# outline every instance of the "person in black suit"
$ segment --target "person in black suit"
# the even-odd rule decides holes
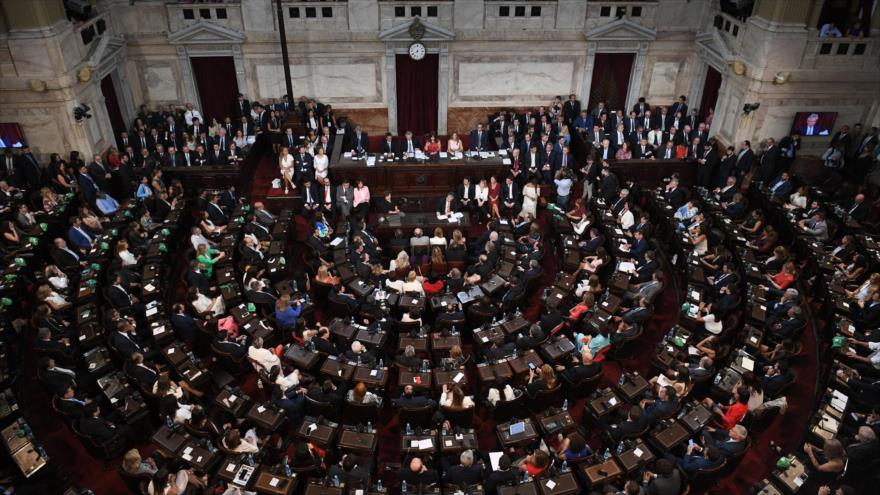
[[[337,405],[340,405],[345,399],[346,393],[344,389],[336,386],[333,381],[329,379],[326,379],[322,382],[314,381],[308,390],[307,395],[309,398],[315,401]]]
[[[251,112],[251,104],[249,100],[245,98],[243,94],[239,93],[238,92],[236,104],[235,116],[238,117],[249,116]]]
[[[457,188],[456,200],[462,209],[469,211],[472,213],[476,211],[477,207],[477,201],[475,197],[475,186],[471,183],[469,178],[465,177],[462,182]]]
[[[607,424],[608,432],[615,444],[625,437],[630,437],[644,430],[645,423],[643,419],[644,415],[643,409],[638,405],[631,405],[624,420]]]
[[[314,343],[315,351],[334,356],[338,356],[339,352],[335,345],[331,340],[331,333],[327,327],[320,327],[316,335],[311,338],[311,342]]]
[[[143,354],[139,352],[134,352],[131,356],[131,362],[127,370],[127,374],[133,378],[140,386],[144,390],[152,391],[155,384],[159,377],[159,372],[154,365],[145,362]]]
[[[405,385],[402,395],[394,402],[397,408],[415,408],[429,406],[436,407],[437,403],[432,399],[419,395],[415,395],[413,386],[410,384]],[[414,350],[413,355],[417,361],[414,366],[406,366],[411,369],[417,369],[421,362],[419,358],[414,356]]]
[[[380,151],[384,155],[394,155],[397,151],[398,145],[395,141],[395,139],[390,132],[385,134],[385,138],[382,142]]]
[[[414,154],[416,149],[421,149],[421,145],[418,139],[414,137],[412,131],[406,131],[404,138],[400,140],[398,152],[402,154]],[[384,151],[384,147],[383,145],[383,153]],[[386,142],[388,141],[386,137]]]
[[[357,487],[366,488],[369,482],[369,473],[357,464],[357,459],[355,455],[343,454],[342,459],[336,464],[331,465],[328,470],[328,476],[332,479],[338,479],[353,489]]]
[[[275,295],[270,287],[265,284],[260,278],[254,278],[249,281],[245,295],[249,302],[260,305],[274,306],[278,299],[277,295]]]
[[[779,157],[779,150],[773,138],[767,138],[764,151],[760,157],[759,179],[768,185],[777,174],[777,161]]]
[[[56,238],[54,241],[54,246],[50,251],[50,255],[61,269],[65,271],[78,270],[81,266],[85,266],[86,262],[78,253],[68,247],[66,241],[62,238]]]
[[[644,420],[644,424],[653,426],[659,419],[666,417],[674,412],[678,406],[678,399],[675,389],[671,386],[664,386],[658,392],[657,399],[643,399],[640,404],[645,409]]]
[[[488,139],[489,133],[484,128],[483,123],[477,124],[477,128],[470,133],[470,150],[478,152],[488,150]]]
[[[479,460],[475,458],[473,451],[469,450],[464,450],[460,455],[460,464],[454,466],[450,465],[449,459],[445,456],[441,457],[442,466],[446,483],[452,484],[457,486],[461,489],[466,489],[469,487],[480,484],[483,479],[483,464]]]
[[[29,192],[34,192],[38,191],[42,184],[42,172],[41,167],[28,146],[24,146],[21,151],[16,160],[16,169],[20,177],[21,187]]]
[[[400,477],[401,481],[405,481],[411,486],[415,487],[428,485],[439,481],[439,476],[436,470],[428,468],[424,463],[420,457],[412,457],[409,461],[404,463],[405,468],[402,468]]]
[[[244,245],[241,250],[241,257],[245,264],[253,266],[261,266],[265,265],[266,259],[266,255],[260,248],[259,242],[253,237],[247,236],[245,239]]]
[[[501,188],[501,196],[500,200],[502,205],[502,210],[504,214],[509,216],[515,214],[520,203],[520,192],[518,184],[515,183],[512,176],[508,176]]]
[[[249,235],[254,237],[261,242],[269,242],[271,239],[271,233],[268,227],[260,223],[257,219],[256,215],[250,212],[247,216],[247,222],[243,229],[245,235]],[[313,194],[311,198],[315,198]]]
[[[865,195],[861,193],[857,193],[853,199],[847,210],[847,214],[850,218],[859,222],[864,222],[867,217],[869,211],[867,205],[864,204],[865,199]]]
[[[40,367],[39,378],[41,382],[48,389],[50,393],[61,396],[71,389],[76,386],[76,373],[72,370],[56,366],[55,360],[47,356],[40,357]]]
[[[108,301],[113,308],[123,310],[129,309],[136,314],[143,313],[144,308],[137,297],[131,294],[125,284],[121,273],[117,272],[114,278],[113,284],[107,288],[106,295]]]
[[[498,469],[492,471],[487,474],[484,485],[486,495],[495,495],[499,486],[511,485],[517,483],[521,475],[519,469],[513,469],[511,459],[507,454],[503,454],[498,461]]]
[[[134,326],[128,319],[122,319],[117,324],[117,331],[110,336],[110,345],[117,351],[118,355],[124,358],[128,358],[135,353],[140,353],[150,360],[154,359],[158,355],[157,351],[142,343],[138,337],[134,332]]]
[[[577,98],[575,94],[570,94],[567,101],[563,103],[562,112],[563,117],[565,122],[570,125],[578,116],[581,112],[581,103]]]
[[[191,260],[190,269],[185,276],[185,280],[188,288],[197,287],[200,293],[205,294],[209,294],[217,288],[212,286],[212,280],[203,272],[204,268],[203,264],[197,260]]]
[[[208,155],[207,160],[207,165],[212,166],[223,166],[228,164],[228,153],[227,148],[221,148],[220,142],[214,142],[212,145],[211,151]]]
[[[438,202],[436,211],[437,215],[447,216],[447,217],[459,211],[459,204],[456,200],[454,193],[449,192],[446,197]]]
[[[219,330],[213,345],[220,351],[228,354],[235,359],[242,359],[246,356],[248,351],[246,343],[247,337],[246,335],[241,335],[236,339],[231,339],[226,330]]]
[[[87,398],[82,398],[76,397],[75,391],[72,386],[68,386],[63,392],[61,396],[57,399],[56,404],[59,410],[63,413],[70,419],[75,420],[81,417],[85,414],[87,406],[92,405],[92,400]]]
[[[79,420],[79,429],[82,434],[89,437],[99,443],[107,442],[119,436],[126,437],[130,440],[133,437],[131,428],[127,425],[117,425],[100,417],[100,409],[97,404],[91,403],[84,408],[84,413]]]
[[[174,314],[171,315],[170,320],[171,325],[176,334],[183,340],[188,343],[194,342],[199,337],[199,330],[195,318],[188,314],[183,304],[178,303],[173,306]],[[200,292],[207,294],[209,292],[203,292],[199,289]]]
[[[65,362],[71,362],[76,353],[77,349],[71,345],[68,338],[64,337],[57,340],[53,338],[49,328],[44,327],[37,330],[37,339],[33,345],[34,350],[39,353],[50,353],[54,356],[63,358]]]
[[[597,363],[593,362],[593,357],[586,346],[579,356],[575,354],[571,354],[571,362],[567,366],[557,365],[556,370],[572,384],[576,385],[580,383],[584,380],[590,379],[603,372],[601,363]]]

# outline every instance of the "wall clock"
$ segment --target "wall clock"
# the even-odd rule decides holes
[[[413,42],[409,47],[408,52],[411,59],[418,61],[424,59],[426,53],[426,49],[424,45],[420,42]]]

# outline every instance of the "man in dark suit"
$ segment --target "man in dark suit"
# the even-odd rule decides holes
[[[345,400],[345,390],[335,385],[332,380],[327,379],[322,382],[314,381],[307,392],[307,396],[314,401],[339,405]]]
[[[398,152],[404,154],[414,154],[416,149],[421,149],[420,143],[418,139],[414,137],[412,131],[406,131],[404,138],[400,140]],[[387,137],[386,140],[387,143]],[[383,150],[384,153],[384,147]]]
[[[381,148],[380,150],[383,155],[388,155],[396,153],[398,148],[398,144],[395,140],[394,136],[390,132],[385,134],[385,136],[381,144]]]
[[[312,338],[311,342],[313,342],[316,351],[329,355],[335,356],[339,355],[339,352],[335,345],[331,340],[331,334],[327,327],[320,327],[316,336]]]
[[[134,325],[128,320],[124,319],[117,322],[117,331],[110,336],[110,343],[120,356],[124,358],[128,358],[137,352],[143,354],[147,359],[152,360],[157,356],[156,350],[152,349],[141,343],[134,331]]]
[[[507,215],[511,215],[515,213],[520,201],[520,193],[519,186],[514,181],[512,177],[508,175],[501,189],[501,196],[500,200],[502,205],[503,212]]]
[[[248,350],[246,344],[246,335],[242,335],[237,339],[231,339],[226,330],[219,330],[214,345],[219,351],[230,355],[235,359],[243,359],[247,354]]]
[[[213,142],[211,152],[207,156],[207,165],[212,166],[222,166],[228,164],[228,154],[225,148],[221,148],[220,142]]]
[[[684,205],[686,198],[686,192],[680,188],[678,180],[672,178],[665,188],[662,194],[667,203],[675,209],[677,209]]]
[[[436,401],[427,397],[414,394],[414,387],[410,384],[406,384],[402,395],[397,399],[395,403],[398,408],[414,408],[428,406],[436,406]],[[413,356],[416,360],[415,366],[405,366],[409,368],[417,368],[421,362],[420,358]]]
[[[479,460],[475,460],[473,451],[469,450],[464,450],[460,455],[460,465],[451,466],[447,456],[441,458],[446,483],[455,485],[462,489],[466,489],[469,487],[480,484],[483,479],[483,465]]]
[[[38,191],[42,184],[42,172],[41,167],[28,146],[24,146],[21,151],[16,160],[16,167],[20,181],[21,187],[25,189],[29,192],[34,192]]]
[[[604,199],[607,205],[610,205],[618,195],[619,187],[619,182],[615,174],[611,173],[610,168],[603,167],[601,174],[601,177],[599,187],[600,196]]]
[[[647,399],[643,399],[640,404],[645,410],[644,420],[645,424],[653,426],[657,421],[672,414],[678,408],[678,401],[676,392],[674,388],[670,386],[666,386],[659,389],[656,400]]]
[[[153,386],[159,377],[159,373],[153,364],[145,362],[143,354],[139,352],[134,352],[131,356],[131,362],[127,369],[127,374],[133,378],[138,383],[142,389],[153,391]]]
[[[785,201],[787,198],[792,189],[792,184],[788,172],[783,172],[773,183],[769,185],[769,190],[773,197]]]
[[[765,149],[760,158],[759,179],[766,183],[768,183],[776,174],[777,170],[777,160],[779,156],[778,148],[775,144],[775,140],[769,137],[766,141]]]
[[[479,152],[480,151],[488,151],[488,132],[483,127],[483,123],[478,123],[476,130],[471,131],[470,136],[470,150]]]
[[[212,195],[210,202],[206,206],[206,211],[211,221],[217,225],[226,225],[228,222],[227,214],[220,204],[220,195],[216,193]]]
[[[369,480],[369,473],[357,464],[357,456],[350,454],[343,454],[342,459],[337,463],[330,466],[328,470],[328,477],[332,479],[337,479],[344,483],[353,487],[360,487],[365,488]]]
[[[713,177],[717,172],[720,162],[720,156],[717,150],[716,142],[713,137],[708,142],[706,147],[702,149],[702,154],[698,160],[698,177],[697,184],[705,188],[711,188]],[[700,138],[695,138],[695,141]]]
[[[457,188],[456,200],[462,209],[474,212],[477,207],[477,201],[475,197],[475,186],[471,184],[469,178],[465,177],[462,182]]]
[[[300,195],[302,199],[303,206],[302,213],[304,217],[310,217],[321,208],[321,198],[319,195],[318,189],[309,177],[305,176],[300,191]]]
[[[58,408],[70,419],[74,420],[80,418],[85,412],[87,407],[92,403],[92,399],[76,397],[75,391],[72,386],[68,386],[63,392],[56,402]]]
[[[438,202],[436,212],[438,215],[447,216],[451,215],[459,211],[459,202],[455,198],[454,194],[450,192],[445,197]]]
[[[204,272],[204,265],[197,260],[192,260],[190,266],[190,270],[186,271],[185,280],[188,288],[196,287],[201,294],[210,294],[212,289],[212,283],[210,278]]]
[[[717,429],[709,427],[702,430],[701,437],[702,443],[704,447],[715,447],[725,459],[733,458],[743,453],[747,446],[747,439],[748,431],[743,425],[736,425],[729,430]]]
[[[865,194],[859,193],[854,196],[852,203],[848,207],[847,214],[851,219],[862,222],[866,219],[869,211],[867,205],[865,205]]]
[[[369,142],[367,133],[362,130],[361,126],[356,126],[350,138],[350,145],[346,148],[351,148],[352,152],[360,154],[369,152]]]
[[[235,115],[236,117],[249,116],[251,111],[251,105],[248,99],[245,98],[243,94],[239,93],[237,96]]]
[[[632,405],[629,409],[625,420],[608,425],[608,432],[615,443],[626,437],[630,437],[644,430],[644,423],[643,419],[644,413],[643,409],[637,405]]]
[[[76,373],[69,369],[56,366],[55,360],[47,356],[40,357],[40,366],[39,379],[47,388],[52,393],[60,396],[66,393],[70,389],[76,386]]]
[[[562,112],[564,119],[565,123],[570,124],[576,119],[581,112],[581,103],[577,98],[575,94],[570,94],[567,101],[563,103]]]
[[[120,437],[132,437],[130,426],[126,425],[117,425],[100,417],[100,409],[97,404],[91,403],[84,407],[83,415],[80,418],[78,423],[80,432],[84,435],[99,443],[107,442],[114,438]]]
[[[654,159],[654,148],[648,143],[648,139],[646,137],[642,137],[639,141],[639,145],[633,148],[633,159]]]
[[[178,303],[173,306],[174,314],[171,315],[170,320],[171,325],[176,334],[187,343],[191,343],[195,341],[200,333],[195,318],[188,314],[183,304]]]
[[[266,254],[261,250],[259,242],[252,237],[245,237],[245,243],[241,250],[241,256],[243,261],[247,264],[253,266],[264,266],[266,259]]]
[[[50,253],[51,256],[62,270],[66,271],[79,269],[80,266],[84,266],[86,262],[82,259],[80,255],[68,247],[66,241],[62,238],[56,238],[54,241],[54,245]]]
[[[278,297],[269,286],[267,286],[261,279],[255,278],[249,282],[245,295],[249,302],[259,305],[273,306],[278,299]]]
[[[504,486],[517,483],[520,478],[521,474],[520,470],[512,468],[511,460],[507,454],[502,454],[498,461],[498,469],[492,471],[487,474],[485,482],[483,486],[487,495],[496,495],[498,486]]]
[[[572,384],[576,385],[585,380],[593,378],[597,375],[602,373],[602,364],[593,362],[593,356],[589,351],[581,352],[579,356],[576,353],[571,355],[571,362],[567,363],[568,367],[557,365],[556,370]]]

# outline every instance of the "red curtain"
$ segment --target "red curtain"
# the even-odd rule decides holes
[[[702,96],[699,107],[699,116],[701,121],[705,120],[705,119],[708,114],[708,110],[716,105],[722,80],[721,74],[709,65],[706,75]]]
[[[401,136],[408,130],[412,131],[416,137],[420,137],[427,133],[436,131],[438,119],[438,70],[439,56],[435,54],[429,54],[419,61],[412,60],[408,55],[396,55],[397,116],[398,132]]]
[[[111,75],[109,74],[101,80],[101,90],[104,100],[107,113],[113,130],[114,138],[119,136],[121,132],[127,129],[125,121],[122,115]],[[115,139],[110,142],[116,142]]]
[[[635,53],[597,53],[595,57],[589,104],[588,108],[593,109],[599,101],[605,101],[605,108],[611,111],[623,109],[626,116],[629,110],[625,108],[630,77]]]
[[[238,89],[233,57],[192,57],[191,63],[195,80],[200,98],[201,106],[200,111],[204,118],[206,123],[210,123],[210,118],[215,117],[222,122],[224,117],[234,115],[235,103],[237,99]]]

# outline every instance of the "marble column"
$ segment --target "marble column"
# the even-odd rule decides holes
[[[201,104],[194,78],[188,51],[185,46],[177,46],[179,66],[182,82],[184,86],[184,94],[186,98],[186,102],[191,102],[198,108],[203,108]]]
[[[388,131],[396,135],[398,131],[397,126],[397,108],[396,85],[396,69],[395,52],[393,42],[386,43],[385,51],[386,91],[388,114]]]
[[[597,42],[589,42],[587,45],[587,55],[584,67],[580,95],[582,109],[588,109],[589,101],[595,61],[595,57],[597,50]]]
[[[125,60],[119,60],[111,73],[114,86],[120,105],[120,109],[126,122],[132,122],[136,113],[136,106],[132,97],[125,69]]]
[[[248,82],[245,72],[245,68],[244,59],[241,47],[241,45],[232,45],[231,47],[235,70],[238,89],[240,93],[247,95],[251,93],[248,90]],[[290,101],[293,101],[293,95],[289,95]]]
[[[638,50],[635,56],[629,85],[627,95],[627,99],[625,108],[629,109],[633,107],[641,95],[642,77],[644,72],[646,55],[648,48],[648,43],[642,41],[639,45]]]
[[[687,95],[688,101],[690,108],[696,108],[700,103],[705,82],[706,75],[708,70],[708,66],[707,62],[698,56],[692,71],[691,81]]]
[[[448,104],[449,66],[449,51],[447,42],[441,42],[439,48],[438,77],[438,116],[437,131],[438,135],[442,135],[447,133]]]

